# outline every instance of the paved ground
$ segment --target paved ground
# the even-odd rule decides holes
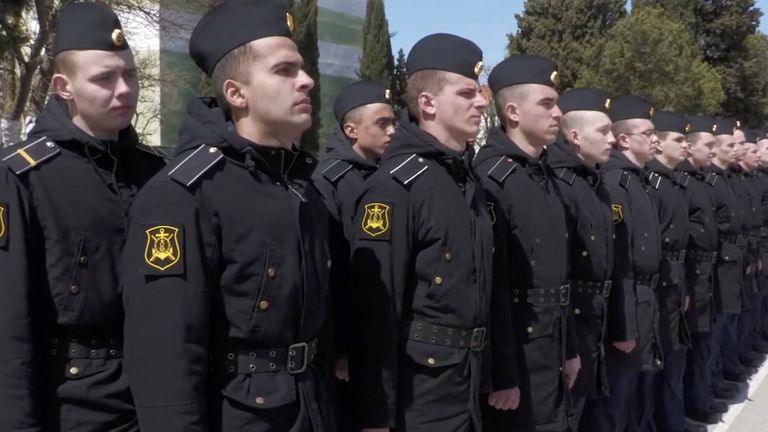
[[[744,384],[742,393],[738,399],[740,402],[731,406],[728,413],[724,417],[721,423],[709,427],[709,432],[763,432],[768,431],[768,378],[768,362],[766,362],[750,381],[748,386]]]

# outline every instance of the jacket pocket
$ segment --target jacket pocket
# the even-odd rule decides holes
[[[405,352],[410,359],[417,364],[429,367],[442,367],[456,365],[464,360],[469,350],[431,344],[410,340],[406,342]]]
[[[258,290],[253,298],[251,320],[251,327],[260,331],[268,315],[275,297],[280,294],[275,292],[279,283],[283,278],[281,274],[282,252],[279,244],[273,242],[267,241],[265,247],[265,257]]]
[[[222,390],[223,396],[240,404],[257,409],[265,409],[278,407],[293,403],[297,400],[297,393],[295,377],[285,372],[277,372],[275,373],[245,374],[239,374],[226,384]]]
[[[80,309],[83,297],[88,288],[87,266],[88,254],[88,243],[86,233],[82,233],[76,246],[70,267],[70,275],[67,283],[60,294],[58,305],[61,310],[76,312]]]
[[[526,318],[524,322],[523,334],[529,339],[547,336],[552,334],[555,326],[555,321],[560,317],[560,306],[550,305],[543,305],[529,304],[526,313]]]

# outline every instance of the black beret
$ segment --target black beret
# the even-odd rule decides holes
[[[606,91],[600,89],[588,88],[580,88],[567,91],[561,95],[558,101],[558,105],[563,114],[573,111],[597,111],[607,113],[611,105],[611,101]]]
[[[757,142],[767,139],[765,130],[761,129],[755,129],[755,131],[757,134]]]
[[[737,123],[734,119],[720,118],[715,118],[715,124],[713,130],[714,135],[732,135],[737,127]]]
[[[347,113],[356,108],[365,105],[379,103],[390,104],[391,95],[390,90],[386,88],[380,83],[371,81],[359,81],[350,84],[343,88],[336,98],[334,104],[333,110],[336,120],[340,122]]]
[[[482,62],[483,56],[482,50],[473,42],[464,38],[452,34],[439,33],[429,35],[419,40],[411,49],[406,60],[406,69],[408,76],[420,70],[440,70],[459,74],[472,79],[477,79],[484,67]]]
[[[715,120],[709,117],[699,116],[688,116],[687,118],[690,125],[689,132],[687,133],[695,133],[699,132],[704,133],[714,133],[715,125]]]
[[[554,87],[558,82],[558,73],[556,70],[556,64],[550,59],[534,55],[522,54],[510,56],[497,65],[492,71],[489,77],[488,83],[494,94],[500,90],[506,87],[519,84],[541,84]]]
[[[758,139],[758,131],[754,129],[745,129],[743,130],[745,137],[745,142],[748,143],[757,143]]]
[[[195,27],[190,38],[189,51],[192,58],[199,67],[209,76],[213,73],[216,64],[229,52],[251,41],[267,37],[278,36],[290,38],[294,26],[293,19],[289,13],[283,0],[227,0],[204,15]]]
[[[662,132],[677,132],[683,134],[689,133],[691,129],[689,122],[686,116],[680,113],[669,111],[658,111],[651,119],[654,125],[654,130]]]
[[[655,114],[655,110],[651,103],[645,99],[637,96],[629,95],[624,95],[612,99],[611,105],[608,113],[612,122],[616,122],[629,119],[646,119],[650,120]]]
[[[89,3],[70,3],[61,8],[55,24],[55,35],[53,43],[53,56],[57,55],[63,51],[76,50],[122,51],[129,48],[128,44],[123,33],[121,24],[115,12],[107,6],[99,3],[87,2]]]

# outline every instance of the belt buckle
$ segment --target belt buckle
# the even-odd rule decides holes
[[[604,298],[608,298],[610,294],[610,292],[612,288],[612,280],[608,280],[604,282],[603,288],[602,295]]]
[[[476,351],[481,351],[485,347],[486,339],[486,332],[487,332],[485,327],[479,327],[474,329],[473,328],[470,345],[471,350]]]
[[[560,288],[560,305],[563,306],[567,306],[570,302],[570,290],[571,286],[570,283],[566,283],[568,284],[561,285]]]
[[[293,344],[288,347],[288,352],[286,370],[289,374],[294,375],[302,373],[306,371],[308,364],[308,358],[309,348],[307,342],[301,342],[299,343]],[[300,348],[302,351],[302,358],[303,356],[301,367],[297,369],[296,367],[296,360],[297,352]]]

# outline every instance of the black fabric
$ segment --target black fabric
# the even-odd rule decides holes
[[[558,83],[556,65],[551,59],[539,56],[528,54],[518,54],[508,57],[500,63],[496,65],[489,76],[488,82],[490,87],[494,94],[505,87],[521,84],[540,84],[554,87]]]
[[[689,133],[691,129],[690,125],[686,116],[680,113],[671,111],[658,111],[651,119],[657,132],[677,132],[683,134]]]
[[[643,98],[631,95],[623,95],[612,99],[610,108],[608,112],[612,122],[616,122],[629,119],[651,119],[655,113],[655,110],[650,102]]]
[[[699,116],[688,116],[687,118],[690,125],[688,133],[694,133],[698,132],[709,133],[713,133],[715,130],[715,120],[709,117]]]
[[[358,81],[345,86],[336,97],[333,108],[334,115],[337,121],[341,122],[347,113],[356,108],[365,105],[379,103],[390,104],[390,91],[378,82],[368,81]]]
[[[715,136],[720,135],[731,135],[735,131],[737,127],[737,123],[735,120],[726,118],[714,118],[715,123],[713,128],[713,132]]]
[[[54,56],[62,52],[70,50],[88,50],[119,51],[128,49],[129,45],[122,31],[122,26],[115,12],[103,4],[94,2],[83,2],[81,3],[71,3],[61,8],[56,21],[52,52]]]
[[[438,33],[426,36],[414,44],[406,59],[406,71],[409,76],[421,70],[440,70],[455,73],[473,79],[477,79],[482,71],[483,52],[474,42],[452,34]]]
[[[563,114],[573,111],[595,111],[607,113],[612,103],[608,93],[602,89],[588,88],[580,88],[567,91],[560,96],[558,100],[558,105]]]

